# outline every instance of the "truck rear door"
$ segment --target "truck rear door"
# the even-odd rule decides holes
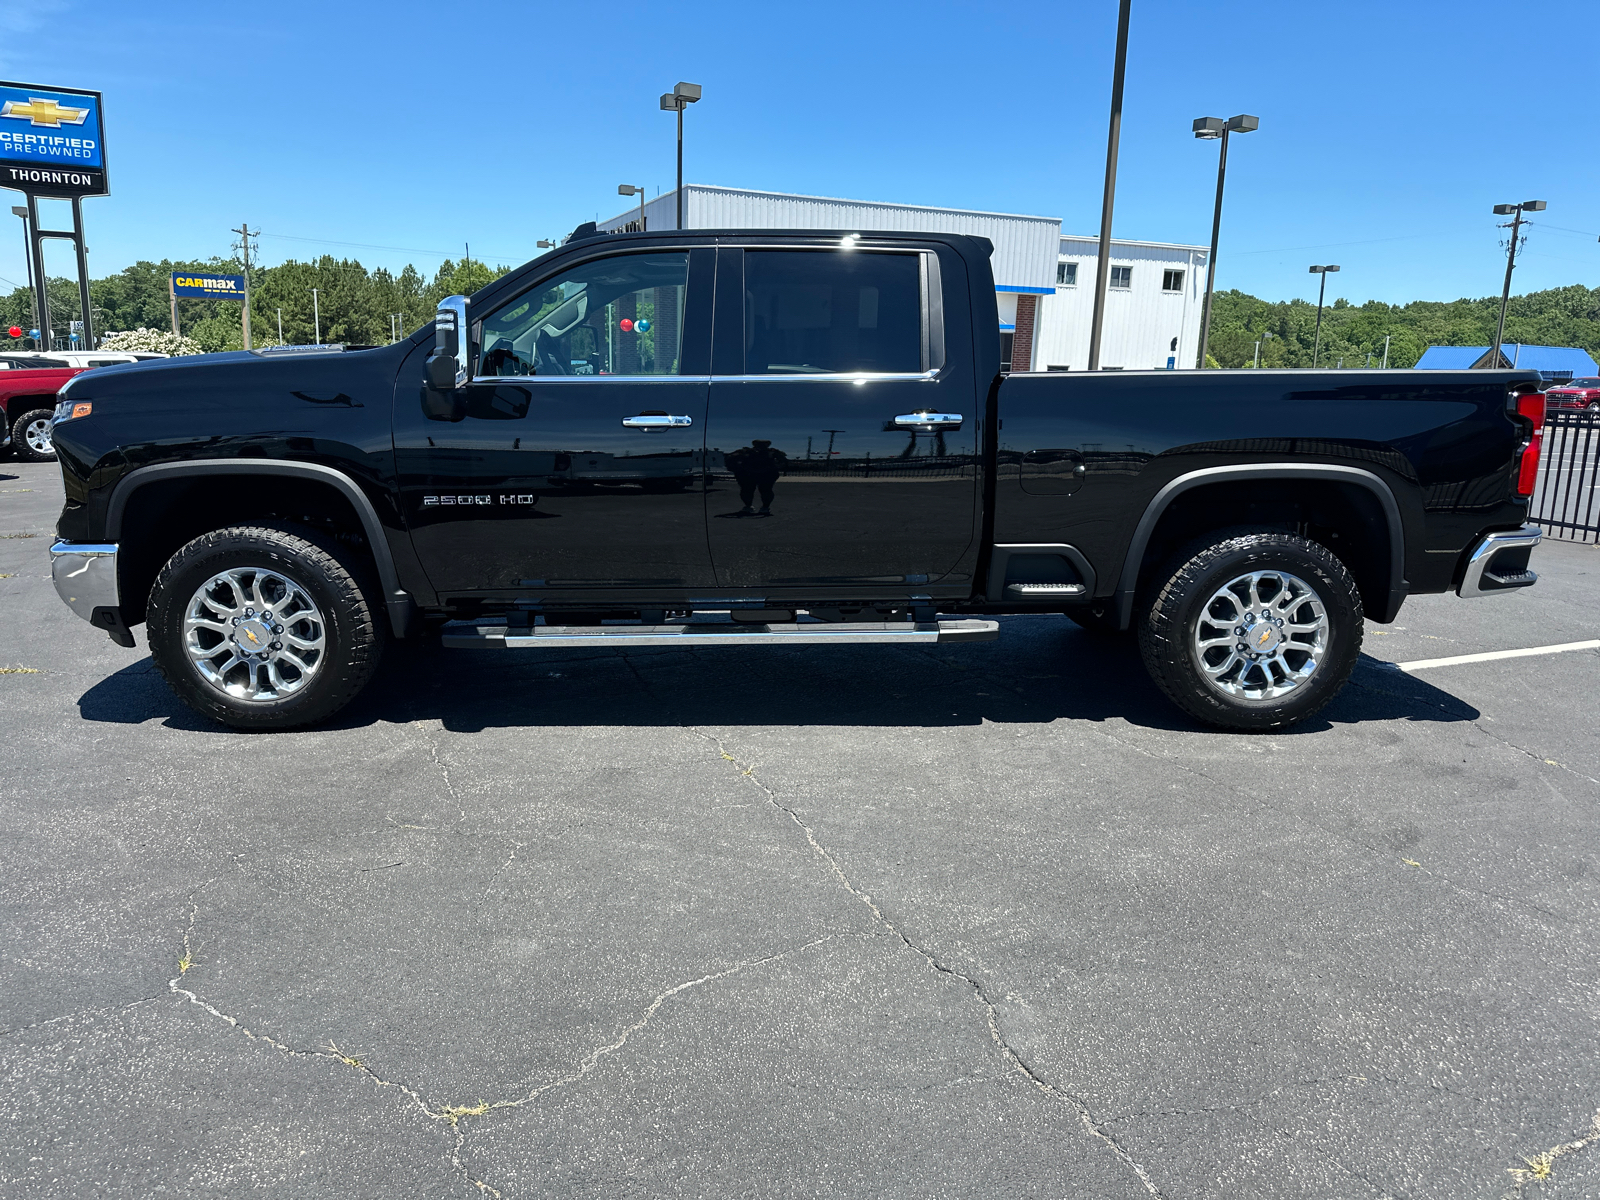
[[[980,403],[965,353],[946,354],[940,256],[931,248],[855,248],[833,244],[720,248],[718,252],[715,337],[707,426],[709,544],[719,586],[781,592],[849,587],[851,592],[964,594],[969,590],[978,521],[977,457]]]

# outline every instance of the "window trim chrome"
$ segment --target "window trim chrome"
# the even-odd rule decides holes
[[[932,369],[920,372],[884,373],[858,372],[713,375],[709,379],[713,383],[734,382],[794,382],[839,381],[864,384],[868,382],[932,382],[938,379],[939,369]]]
[[[623,374],[606,374],[602,375],[576,375],[476,376],[466,382],[470,385],[498,385],[527,386],[535,384],[569,384],[604,382],[657,383],[709,383],[713,377],[709,375]]]

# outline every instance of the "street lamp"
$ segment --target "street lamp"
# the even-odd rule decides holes
[[[683,164],[683,114],[687,105],[697,102],[702,98],[702,87],[697,84],[679,82],[671,93],[662,94],[659,105],[663,111],[675,111],[677,115],[677,181],[676,228],[684,229]]]
[[[1269,331],[1264,331],[1261,337],[1255,341],[1255,356],[1253,367],[1259,369],[1260,365],[1261,349],[1263,342],[1272,338],[1273,334]]]
[[[1313,369],[1317,366],[1320,343],[1320,330],[1325,292],[1326,274],[1332,272],[1338,272],[1341,268],[1337,265],[1314,265],[1309,267],[1309,273],[1318,273],[1321,277],[1319,288],[1319,296],[1314,343]]]
[[[1221,219],[1229,133],[1244,133],[1255,131],[1260,125],[1256,116],[1240,114],[1227,119],[1208,117],[1198,118],[1192,124],[1194,136],[1202,140],[1220,140],[1220,148],[1215,205],[1207,273],[1207,283],[1202,312],[1202,331],[1197,368],[1205,368]]]
[[[1518,247],[1520,227],[1524,212],[1544,211],[1547,206],[1545,201],[1526,201],[1519,204],[1500,204],[1493,207],[1495,215],[1513,215],[1513,220],[1508,226],[1512,230],[1508,250],[1508,260],[1504,281],[1496,333],[1490,357],[1490,368],[1498,368],[1510,287]]]
[[[624,196],[639,195],[639,230],[643,233],[646,229],[645,204],[645,187],[624,184],[618,186],[618,194]]]

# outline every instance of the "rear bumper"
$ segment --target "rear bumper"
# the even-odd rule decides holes
[[[116,609],[119,605],[116,544],[101,544],[58,542],[50,547],[52,580],[60,597],[74,613],[86,620],[93,621],[96,608]]]
[[[1535,526],[1525,526],[1520,530],[1487,534],[1471,548],[1457,594],[1464,598],[1482,597],[1530,586],[1537,581],[1537,575],[1528,568],[1529,554],[1542,538],[1542,531]]]

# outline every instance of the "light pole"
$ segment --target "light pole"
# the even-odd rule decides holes
[[[1196,119],[1192,125],[1194,136],[1202,140],[1220,140],[1220,147],[1215,206],[1207,272],[1207,283],[1202,312],[1202,330],[1197,368],[1204,369],[1206,359],[1222,210],[1229,133],[1247,133],[1257,129],[1260,121],[1255,116],[1240,114],[1227,119],[1205,117]]]
[[[1261,348],[1263,341],[1272,339],[1273,334],[1269,331],[1264,331],[1261,338],[1256,340],[1255,345],[1255,351],[1254,368],[1259,369],[1260,365]]]
[[[1390,335],[1385,335],[1381,369],[1387,369],[1387,363],[1389,352]]]
[[[1309,273],[1318,273],[1321,277],[1319,288],[1319,297],[1314,340],[1314,347],[1313,368],[1317,367],[1320,344],[1320,328],[1324,302],[1326,274],[1340,271],[1339,265],[1314,265],[1309,267]]]
[[[281,305],[277,310],[278,345],[284,345],[284,340],[282,326]]]
[[[618,194],[624,196],[639,195],[639,229],[642,233],[646,230],[645,201],[646,192],[643,186],[624,184],[618,186]]]
[[[681,230],[684,226],[683,165],[683,114],[687,105],[697,102],[702,98],[702,87],[697,84],[679,82],[671,93],[662,94],[659,105],[663,111],[675,111],[677,115],[677,158],[676,227]]]
[[[1500,204],[1494,206],[1493,211],[1496,215],[1513,215],[1513,220],[1509,225],[1511,233],[1508,251],[1508,260],[1505,274],[1496,333],[1490,357],[1490,368],[1498,368],[1510,287],[1518,246],[1523,213],[1544,211],[1547,206],[1545,201],[1526,201],[1519,204]]]
[[[1108,142],[1091,332],[1087,370],[1099,370],[1104,315],[1108,283],[1111,235],[1120,133],[1131,0],[1120,0],[1108,137]]]
[[[311,288],[313,294],[314,312],[314,344],[320,345],[320,318],[318,298],[318,288]]]

